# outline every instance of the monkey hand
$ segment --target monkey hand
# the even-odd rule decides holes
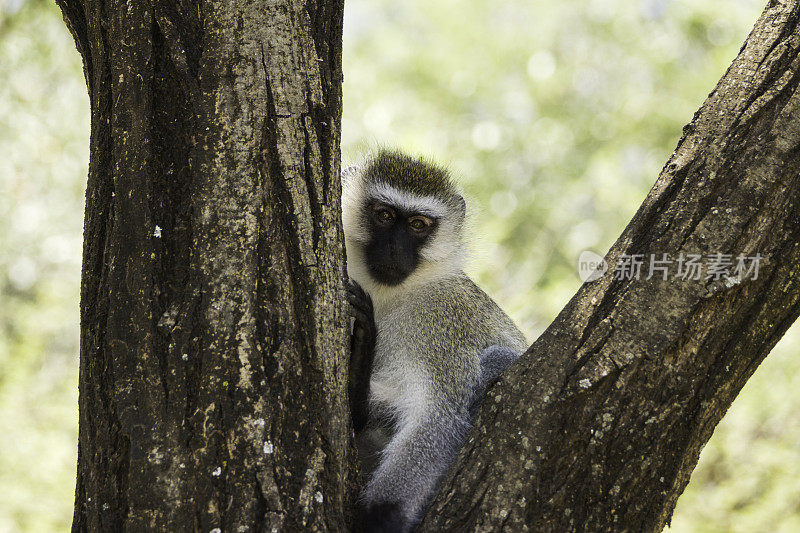
[[[396,503],[383,503],[371,506],[364,511],[363,520],[363,533],[406,533],[412,529],[412,524],[409,524],[401,512],[400,506]]]
[[[373,305],[370,297],[359,284],[352,280],[348,282],[347,293],[349,312],[354,319],[351,341],[351,353],[349,375],[349,397],[354,429],[358,433],[366,426],[368,415],[369,382],[371,374],[377,336],[377,328],[374,317]]]

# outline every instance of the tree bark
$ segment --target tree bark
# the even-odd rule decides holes
[[[80,428],[74,531],[161,530],[342,530],[347,527],[356,486],[346,400],[347,352],[340,217],[339,132],[341,106],[341,0],[320,0],[312,3],[209,0],[173,4],[85,0],[57,0],[83,58],[92,111],[91,157],[87,193],[81,313]],[[550,327],[487,397],[470,439],[432,505],[420,530],[657,531],[665,525],[711,432],[752,372],[800,313],[800,93],[800,8],[798,2],[771,1],[732,66],[695,116],[645,202],[605,259],[612,267],[623,255],[762,254],[758,279],[676,280],[674,264],[667,279],[616,279],[614,271],[583,286]]]
[[[57,0],[83,59],[92,110],[91,156],[87,192],[81,304],[80,411],[78,470],[73,531],[163,530],[168,531],[342,530],[347,526],[354,488],[346,394],[347,338],[343,290],[343,240],[340,224],[341,0],[259,2],[216,0],[169,2]]]
[[[420,531],[659,531],[665,526],[711,433],[745,383],[800,312],[800,40],[800,2],[771,0],[734,62],[692,120],[639,211],[606,256],[610,271],[597,281],[585,283],[553,323],[487,397],[470,438],[428,512]],[[676,280],[674,263],[665,281],[660,273],[650,279],[617,279],[613,267],[622,256],[662,257],[663,252],[676,259],[681,254],[764,255],[757,279]]]

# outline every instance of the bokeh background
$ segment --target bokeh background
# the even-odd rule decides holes
[[[575,263],[582,249],[605,253],[640,204],[676,144],[681,130],[732,60],[763,7],[764,0],[565,0],[558,2],[471,0],[347,0],[345,23],[343,157],[350,163],[377,145],[398,146],[417,154],[433,156],[451,167],[471,199],[475,240],[470,272],[507,309],[533,340],[548,324],[580,285]],[[77,434],[78,298],[84,189],[88,157],[88,101],[78,54],[56,8],[49,0],[0,0],[0,531],[67,531],[71,517]],[[706,446],[686,493],[680,498],[671,529],[676,532],[800,532],[800,330],[795,326],[760,367]]]

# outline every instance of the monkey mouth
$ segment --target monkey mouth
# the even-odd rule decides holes
[[[406,268],[396,265],[373,265],[370,269],[370,275],[378,282],[384,285],[392,286],[396,286],[400,284],[409,276],[413,269]]]

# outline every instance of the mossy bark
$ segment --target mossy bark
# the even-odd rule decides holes
[[[214,1],[157,2],[58,0],[83,59],[92,108],[91,158],[87,192],[81,307],[80,414],[78,474],[73,529],[77,531],[165,530],[172,531],[340,530],[346,527],[354,493],[352,458],[346,396],[346,317],[343,294],[343,242],[340,223],[341,1],[298,2]]]

